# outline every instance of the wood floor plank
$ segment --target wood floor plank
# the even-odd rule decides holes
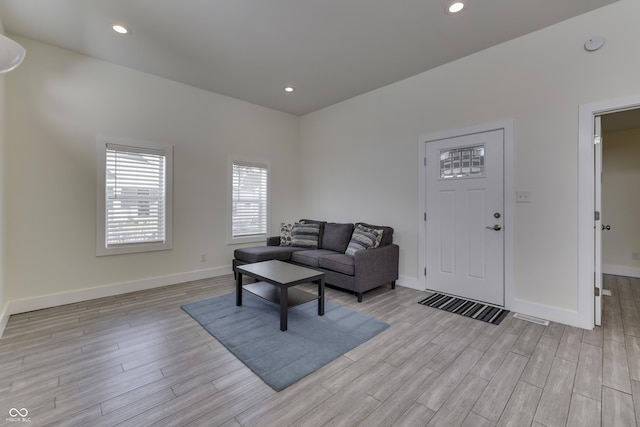
[[[548,427],[565,426],[567,418],[572,395],[572,390],[577,364],[560,358],[555,357],[547,383],[544,388],[534,419],[535,421]]]
[[[408,361],[399,368],[394,370],[383,380],[367,391],[371,396],[382,402],[386,400],[393,394],[402,388],[405,389],[411,382],[417,374],[425,370],[430,373],[434,373],[438,372],[424,367],[428,361],[441,351],[441,347],[435,344],[431,343],[418,352]],[[403,390],[403,393],[407,390]]]
[[[556,339],[543,336],[540,339],[530,358],[528,363],[522,375],[521,379],[540,388],[544,387],[548,377],[549,372],[553,363],[556,352],[559,345],[560,339]]]
[[[288,425],[303,416],[322,402],[331,396],[331,393],[319,384],[315,386],[305,387],[298,387],[290,390],[296,392],[293,393],[286,389],[282,392],[284,396],[279,396],[275,394],[241,413],[234,418],[244,427],[257,427],[279,423],[282,425]]]
[[[541,336],[545,329],[545,326],[536,324],[531,322],[526,328],[524,332],[520,335],[518,339],[511,349],[512,352],[522,355],[526,356],[530,356],[533,352]]]
[[[323,421],[321,425],[342,426],[346,427],[364,425],[363,420],[380,405],[380,402],[368,395],[361,395],[354,403],[351,408],[344,408],[333,416],[329,421]],[[290,424],[293,426],[301,426],[314,425],[306,421],[300,421]],[[204,427],[208,427],[209,423],[202,426]]]
[[[504,410],[501,415],[497,425],[499,427],[518,427],[524,425],[531,425],[542,393],[542,389],[527,383],[523,381],[519,381]]]
[[[199,402],[183,407],[164,418],[155,422],[150,426],[161,427],[180,427],[187,426],[206,425],[212,427],[221,425],[234,417],[242,408],[253,405],[275,393],[270,387],[258,380],[251,384],[238,383],[238,387],[234,389],[232,393],[228,392],[218,392],[206,400],[206,405]]]
[[[445,329],[440,326],[436,326],[427,330],[414,339],[401,346],[384,360],[394,366],[400,366],[408,359],[418,352],[419,350],[428,346],[434,348],[442,349],[442,347],[434,343],[430,342]]]
[[[106,410],[105,406],[101,404],[102,415],[94,426],[100,425],[105,426],[113,426],[125,421],[136,416],[141,413],[151,409],[156,408],[170,401],[176,397],[170,388],[164,388],[154,393],[146,395],[141,398],[120,406],[110,408]]]
[[[625,344],[617,341],[605,339],[603,351],[603,386],[615,389],[627,393],[631,394],[631,386]]]
[[[604,331],[603,327],[599,326],[595,326],[592,330],[585,330],[583,336],[583,342],[594,346],[603,347]]]
[[[640,381],[640,338],[635,336],[627,335],[625,337],[625,346],[626,346],[629,375],[631,380]]]
[[[383,400],[379,399],[380,393],[371,395],[382,403],[364,419],[363,425],[370,426],[386,426],[391,425],[400,419],[418,397],[422,394],[423,390],[435,381],[440,374],[425,367],[420,370],[415,371],[413,376],[406,379],[403,385],[390,394]],[[381,381],[382,384],[387,381]],[[380,387],[375,388],[380,389]]]
[[[581,348],[573,391],[581,395],[592,399],[596,401],[600,402],[601,398],[602,384],[602,364],[603,352],[601,347],[594,346],[583,342]]]
[[[631,426],[636,425],[635,415],[633,401],[631,395],[608,387],[603,387],[602,404],[602,426],[605,427]]]
[[[491,348],[487,350],[475,366],[472,371],[473,374],[485,379],[490,380],[496,371],[500,366],[512,347],[518,339],[517,335],[506,333],[504,333],[495,341]]]
[[[464,352],[475,339],[477,332],[468,328],[458,328],[453,340],[444,346],[445,347],[429,361],[426,366],[435,371],[441,372],[445,370],[458,356]],[[433,341],[435,344],[436,340]]]
[[[218,391],[209,383],[174,398],[164,403],[139,412],[134,416],[126,420],[118,425],[122,427],[129,426],[133,427],[143,425],[147,426],[196,403],[201,402],[205,400],[209,401]]]
[[[360,390],[371,388],[376,383],[381,380],[393,369],[393,366],[381,361],[378,365],[372,368],[373,376],[361,376],[347,386],[337,391],[330,397],[324,400],[318,405],[291,425],[295,426],[314,425],[324,425],[338,422],[340,417],[336,418],[337,414],[345,414],[349,411],[353,411],[357,402],[361,399],[365,399],[368,403],[375,400],[379,406],[380,402]]]
[[[471,412],[465,420],[461,427],[495,427],[496,424],[472,412]]]
[[[601,426],[601,406],[600,402],[581,395],[576,393],[574,393],[571,401],[567,424],[565,425],[568,427],[597,427]]]
[[[493,422],[498,422],[503,411],[528,361],[527,357],[515,353],[509,352],[481,396],[477,401],[473,408],[473,412]]]
[[[436,382],[429,387],[416,401],[434,411],[438,411],[451,394],[463,380],[482,356],[482,353],[474,349],[468,348],[437,378]]]
[[[461,425],[469,415],[474,404],[478,399],[486,388],[488,384],[488,380],[472,375],[468,375],[465,379],[454,391],[441,408],[434,416],[427,425],[429,427],[435,427],[445,425]]]
[[[636,420],[637,423],[640,423],[640,382],[636,380],[632,381],[632,395],[634,404]]]
[[[603,300],[604,308],[603,318],[604,340],[612,340],[620,342],[624,342],[624,330],[621,311],[617,295],[609,296],[605,296]],[[612,292],[616,292],[614,289]]]
[[[619,297],[624,334],[633,336],[640,337],[640,317],[635,303],[634,296],[629,278],[618,276],[617,280]]]
[[[410,407],[397,421],[392,424],[393,427],[413,427],[426,426],[435,413],[435,412],[429,409],[423,405],[414,402]]]
[[[370,373],[372,369],[382,366],[386,368],[388,366],[394,366],[382,361],[395,349],[392,347],[388,347],[379,353],[375,353],[363,358],[356,363],[350,365],[324,382],[323,386],[333,393],[335,393],[349,386],[355,381],[362,376]],[[391,371],[390,368],[387,373]]]
[[[560,341],[556,354],[556,357],[576,363],[578,362],[580,350],[580,346],[584,330],[576,327],[567,326]]]
[[[560,340],[563,336],[566,325],[560,323],[554,322],[550,322],[545,329],[542,336],[547,338]]]

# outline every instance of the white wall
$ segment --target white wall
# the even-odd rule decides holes
[[[603,134],[602,207],[602,223],[611,225],[611,230],[602,232],[602,255],[603,269],[604,273],[621,274],[640,278],[640,260],[632,260],[632,252],[640,252],[640,194],[638,190],[640,186],[640,128]]]
[[[396,230],[395,241],[401,246],[400,281],[413,285],[420,282],[421,263],[418,259],[418,197],[417,140],[422,135],[510,118],[515,119],[515,188],[532,192],[532,203],[515,205],[515,283],[511,284],[514,297],[506,307],[525,313],[578,325],[577,209],[578,205],[578,109],[580,104],[640,92],[640,81],[637,77],[640,56],[636,54],[640,31],[636,18],[640,15],[640,1],[622,0],[614,4],[575,18],[305,116],[301,120],[301,199],[302,215],[339,220],[363,220],[393,226]],[[596,33],[607,37],[605,48],[589,54],[583,48],[584,42]]]
[[[5,219],[6,223],[6,296],[14,312],[136,289],[229,272],[234,246],[226,245],[227,215],[227,157],[233,155],[270,160],[272,167],[272,227],[275,231],[281,220],[292,220],[298,217],[298,156],[299,118],[94,59],[27,39],[15,37],[28,51],[22,66],[7,76],[7,106]],[[169,251],[100,257],[95,256],[96,198],[96,135],[114,136],[174,144],[173,249]],[[208,262],[199,262],[202,253],[207,254]]]

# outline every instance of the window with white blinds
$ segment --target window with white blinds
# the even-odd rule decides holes
[[[98,255],[105,255],[171,249],[171,175],[172,151],[171,147],[155,146],[149,143],[119,142],[106,141],[101,144],[103,168],[102,173],[103,193],[101,197],[104,203],[98,214],[103,214],[103,221],[98,221],[101,228],[98,238]]]
[[[268,215],[268,183],[269,165],[266,163],[245,161],[232,158],[231,171],[231,223],[230,227],[231,241],[264,241],[267,235]]]

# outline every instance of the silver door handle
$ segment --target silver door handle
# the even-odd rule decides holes
[[[496,231],[500,231],[502,227],[499,225],[497,224],[493,226],[488,226],[485,228]]]

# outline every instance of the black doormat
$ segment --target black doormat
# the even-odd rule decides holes
[[[440,293],[436,293],[419,302],[420,304],[436,308],[489,323],[497,325],[508,315],[509,311],[501,308],[476,302],[454,297]]]

